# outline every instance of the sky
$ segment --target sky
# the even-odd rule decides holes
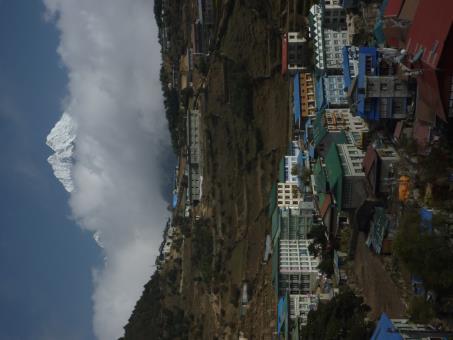
[[[14,0],[0,0],[0,151],[2,158],[0,165],[0,292],[0,339],[89,339],[114,339],[120,336],[145,283],[149,279],[162,237],[162,230],[169,215],[167,198],[162,195],[171,179],[169,175],[172,162],[168,131],[163,111],[159,80],[160,57],[152,0]],[[71,180],[75,189],[68,194],[55,177],[46,159],[53,152],[45,145],[46,137],[63,113],[70,115],[77,125]],[[99,231],[104,248],[99,248],[91,236]]]

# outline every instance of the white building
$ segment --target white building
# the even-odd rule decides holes
[[[285,182],[288,183],[297,183],[298,181],[298,176],[296,171],[294,175],[292,170],[297,168],[297,159],[299,155],[300,151],[300,149],[297,141],[292,141],[290,148],[289,155],[284,156],[285,178]]]
[[[301,324],[306,326],[307,322],[308,313],[312,310],[316,310],[319,302],[318,296],[314,294],[290,294],[289,297],[289,315],[290,319],[295,320],[296,318],[300,318]]]
[[[202,168],[203,164],[201,148],[200,128],[201,116],[199,110],[193,109],[189,111],[187,119],[187,129],[188,151],[188,164],[189,168],[188,175],[190,184],[189,189],[189,198],[192,202],[196,201],[200,201],[202,194]]]
[[[310,9],[310,19],[311,23],[310,28],[310,36],[314,43],[315,61],[315,67],[321,70],[324,70],[325,66],[324,47],[324,36],[323,23],[322,16],[323,18],[322,8],[318,5],[313,5]]]
[[[317,258],[309,254],[308,247],[312,240],[302,239],[280,239],[279,244],[279,292],[282,294],[286,292],[290,294],[307,294],[314,293],[318,285],[319,270],[318,269],[319,262]]]
[[[325,1],[324,7],[317,5],[313,5],[310,9],[310,35],[314,43],[315,61],[315,67],[321,70],[330,69],[341,69],[342,65],[342,54],[341,50],[343,46],[348,44],[348,34],[346,24],[346,14],[342,7],[335,1]]]
[[[330,29],[325,29],[324,34],[324,48],[326,64],[326,69],[341,69],[343,60],[342,53],[342,47],[348,44],[347,30],[337,31]]]

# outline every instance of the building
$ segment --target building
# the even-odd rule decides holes
[[[359,48],[354,46],[343,46],[342,51],[342,64],[344,84],[345,91],[348,92],[351,86],[352,80],[358,75],[359,71]]]
[[[316,310],[319,302],[318,296],[314,294],[289,294],[289,318],[292,320],[300,319],[301,325],[306,325],[307,321],[308,313],[312,310]]]
[[[374,332],[370,340],[441,340],[450,338],[453,334],[452,332],[438,330],[429,325],[417,324],[411,322],[407,319],[391,319],[384,313],[382,313]]]
[[[202,158],[200,132],[201,131],[200,126],[201,115],[199,110],[193,109],[188,111],[187,120],[187,129],[188,151],[188,166],[189,188],[188,194],[189,196],[189,200],[193,203],[200,201],[202,194],[202,179],[203,181],[202,172],[203,162]]]
[[[287,183],[285,182],[279,182],[277,185],[277,206],[280,208],[298,208],[300,203],[303,199],[300,192],[297,184],[292,182]]]
[[[298,165],[298,158],[300,153],[300,149],[297,141],[293,141],[290,145],[290,149],[288,153],[288,155],[285,155],[284,160],[284,178],[285,182],[290,183],[297,183],[298,181],[298,173],[297,169]]]
[[[314,43],[315,61],[315,65],[317,69],[322,71],[329,70],[341,69],[342,57],[341,52],[341,48],[348,43],[348,36],[346,26],[346,15],[342,7],[335,1],[326,0],[322,5],[313,5],[310,9],[309,19],[310,23],[310,35]]]
[[[323,14],[321,6],[317,5],[313,5],[310,9],[309,19],[310,21],[310,36],[313,42],[314,47],[315,61],[315,67],[319,70],[324,70],[326,65],[325,61],[324,48],[324,41],[323,34],[324,36],[323,23]]]
[[[373,216],[372,220],[370,222],[370,228],[366,242],[367,246],[371,248],[377,255],[384,254],[391,254],[392,250],[393,236],[393,230],[390,218],[386,213],[385,209],[381,207],[376,207]]]
[[[342,50],[343,46],[348,45],[348,35],[347,30],[338,31],[330,29],[325,29],[324,34],[324,47],[326,66],[327,69],[341,69],[343,60]]]
[[[365,174],[362,169],[363,152],[352,144],[332,144],[326,156],[325,162],[326,166],[327,178],[329,185],[329,189],[333,196],[335,204],[339,210],[348,209],[353,209],[359,207],[367,197],[366,190]]]
[[[349,109],[341,109],[325,109],[323,117],[324,115],[325,126],[328,133],[339,133],[344,132],[349,133],[353,135],[354,143],[357,147],[362,148],[364,141],[365,137],[369,130],[368,125],[364,120],[364,119],[358,116],[353,116]]]
[[[308,247],[312,240],[290,239],[281,239],[279,243],[279,282],[278,284],[280,296],[286,293],[291,294],[310,294],[314,293],[317,287],[318,283],[319,272],[317,268],[319,264],[318,259],[309,254]]]
[[[287,39],[287,56],[288,72],[292,73],[306,69],[307,58],[309,58],[308,54],[307,45],[307,41],[300,32],[288,32]]]
[[[280,209],[279,216],[279,224],[278,226],[279,230],[278,234],[281,239],[307,239],[308,234],[313,226],[314,220],[314,216],[315,212],[313,202],[300,202],[299,207],[295,208],[284,208]]]
[[[375,194],[373,195],[387,194],[391,192],[392,188],[396,183],[397,175],[397,164],[401,158],[393,147],[389,145],[384,145],[379,147],[371,145],[369,145],[363,160],[362,166],[368,183],[370,188],[370,193]]]
[[[314,85],[313,74],[306,72],[301,72],[299,76],[300,80],[300,96],[301,114],[303,118],[311,117],[315,117],[316,107],[316,102]]]
[[[324,86],[325,98],[327,107],[344,107],[344,108],[348,107],[348,101],[345,90],[344,80],[342,75],[328,75],[324,77]]]
[[[376,48],[370,47],[361,47],[359,50],[359,72],[357,77],[353,79],[348,90],[348,95],[352,103],[351,107],[356,114],[368,120],[393,119],[402,119],[406,117],[408,109],[409,93],[407,81],[398,78],[396,74],[394,65],[383,59],[381,54]]]

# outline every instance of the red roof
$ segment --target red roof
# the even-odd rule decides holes
[[[430,135],[431,129],[429,125],[422,122],[418,120],[416,120],[413,132],[413,136],[417,143],[418,147],[418,152],[422,154],[427,154],[429,153],[428,148],[430,139]]]
[[[288,61],[287,54],[287,47],[288,43],[287,36],[286,32],[283,36],[282,41],[282,55],[281,60],[282,58],[281,69],[281,74],[284,75],[285,75],[288,69],[288,64],[287,66]]]
[[[402,6],[404,2],[404,0],[389,0],[386,8],[384,13],[384,17],[397,17],[399,14]],[[412,0],[408,0],[410,1]]]
[[[406,49],[410,55],[415,56],[417,52],[422,53],[421,60],[432,68],[436,68],[440,59],[453,19],[453,1],[437,0],[420,0],[409,34],[407,45]]]
[[[365,174],[368,176],[374,164],[375,167],[377,161],[378,155],[374,148],[370,144],[368,147],[362,163]]]
[[[331,195],[329,194],[327,194],[324,200],[323,204],[320,209],[320,214],[323,219],[325,216],[332,202]]]
[[[436,116],[445,121],[446,121],[446,116],[441,96],[439,84],[439,77],[437,72],[425,66],[421,75],[417,77],[417,81],[418,91],[416,107],[416,118],[425,122],[434,123],[436,118]]]

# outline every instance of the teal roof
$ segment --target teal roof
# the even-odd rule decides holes
[[[275,183],[273,183],[269,197],[269,216],[272,216],[277,206],[277,184]]]
[[[326,156],[325,160],[327,172],[327,177],[330,189],[336,201],[336,204],[341,211],[342,207],[342,185],[343,173],[341,160],[338,151],[336,144],[332,144]]]
[[[275,291],[278,296],[279,287],[278,283],[279,279],[279,242],[275,243],[274,242],[272,257],[272,280]]]
[[[279,171],[278,178],[279,182],[285,182],[285,168],[284,157],[280,160],[279,165]]]
[[[319,110],[317,113],[316,119],[313,128],[313,136],[314,146],[317,147],[328,133],[327,130],[324,126],[323,122],[323,118],[324,110]]]
[[[278,243],[280,236],[280,230],[281,232],[280,225],[280,209],[278,208],[276,209],[274,209],[274,211],[272,215],[272,239],[275,245],[276,241]]]

